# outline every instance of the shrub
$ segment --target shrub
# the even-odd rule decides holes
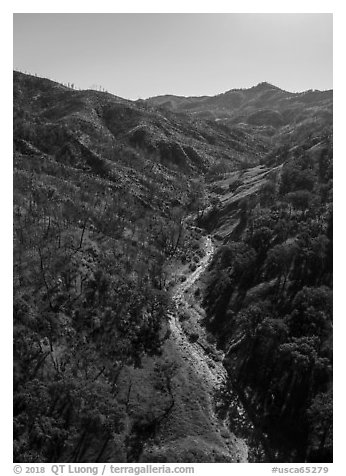
[[[195,263],[191,263],[189,266],[189,269],[193,272],[195,271],[197,267]]]
[[[193,343],[197,342],[199,338],[199,334],[195,333],[191,333],[189,336],[189,340],[192,344]]]

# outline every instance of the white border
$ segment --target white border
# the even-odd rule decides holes
[[[0,473],[8,475],[12,474],[12,366],[12,274],[12,129],[11,125],[12,111],[12,19],[12,13],[56,13],[152,13],[227,13],[334,13],[334,96],[335,100],[334,131],[334,168],[335,185],[334,192],[335,232],[334,253],[335,257],[334,290],[335,341],[334,346],[335,363],[334,406],[335,412],[334,453],[334,463],[329,466],[331,474],[345,474],[344,463],[344,437],[345,425],[344,396],[346,395],[344,382],[345,376],[342,351],[346,334],[343,309],[345,305],[344,299],[345,249],[344,245],[346,216],[344,206],[344,182],[346,177],[344,145],[346,104],[345,100],[344,53],[346,21],[342,2],[304,1],[276,2],[270,1],[254,1],[230,2],[215,0],[211,2],[194,2],[183,0],[161,2],[148,0],[120,2],[111,1],[81,2],[62,0],[58,2],[28,1],[9,2],[1,6],[0,25],[2,56],[1,90],[2,94],[1,123],[2,139],[1,156],[2,178],[0,190],[1,216],[1,266],[2,270],[0,287],[2,300],[0,344],[1,354],[1,407],[2,411],[0,439],[0,468],[2,462],[5,469]],[[229,465],[220,464],[216,465],[195,465],[195,474],[209,474],[215,470],[220,474],[269,474],[273,464]],[[286,465],[280,467],[298,467],[307,465]]]

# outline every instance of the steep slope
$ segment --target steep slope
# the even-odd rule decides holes
[[[319,141],[312,140],[275,158],[279,165],[266,165],[224,175],[210,185],[220,193],[221,198],[217,205],[204,213],[199,219],[214,235],[220,245],[209,268],[204,296],[207,328],[213,332],[221,349],[225,352],[224,364],[229,373],[228,388],[225,394],[226,408],[235,390],[256,427],[265,438],[266,459],[270,461],[319,462],[332,461],[332,180],[332,146],[331,137],[322,136]]]
[[[329,308],[318,309],[322,299],[329,303],[331,271],[330,266],[331,140],[323,131],[331,128],[329,94],[293,95],[266,84],[248,90],[232,91],[213,98],[174,98],[134,102],[96,91],[77,91],[54,82],[14,72],[14,460],[19,462],[164,461],[174,462],[273,461],[284,454],[294,461],[304,452],[312,461],[330,453],[329,418],[329,346]],[[274,400],[268,401],[254,369],[257,358],[263,382],[270,382],[270,354],[284,334],[288,339],[281,355],[288,368],[280,385],[273,383]],[[300,315],[308,322],[311,316],[303,304],[305,296],[324,324],[322,338],[303,334],[290,307],[291,300],[298,302]],[[285,432],[277,447],[272,444],[277,435],[277,420],[287,426],[291,416],[305,418],[299,438],[302,450],[294,448],[294,435]],[[247,307],[264,296],[287,307],[274,310],[260,326]],[[323,373],[297,374],[292,363],[296,355],[300,363],[315,359]],[[198,224],[213,234],[212,242],[191,220],[197,215]],[[318,417],[311,432],[311,415],[321,415],[325,409],[326,418]],[[294,396],[304,402],[303,414],[294,403]],[[323,118],[312,125],[313,110]],[[314,272],[320,288],[314,293]],[[267,250],[272,248],[271,261],[267,264]],[[281,302],[276,298],[278,289],[283,291]],[[284,260],[275,246],[282,245]],[[264,347],[269,334],[271,348]],[[289,396],[283,403],[281,390]],[[282,333],[292,326],[292,335]],[[316,342],[323,342],[316,354]],[[266,355],[269,365],[259,359]],[[242,379],[244,367],[249,378]]]
[[[158,105],[171,110],[188,113],[194,116],[216,121],[225,124],[239,127],[243,130],[249,131],[249,126],[253,127],[252,131],[265,136],[281,135],[283,139],[292,140],[292,132],[296,135],[298,129],[308,133],[321,132],[326,125],[330,124],[332,117],[332,91],[307,91],[299,93],[291,93],[265,82],[248,89],[234,89],[212,97],[191,97],[186,98],[171,96],[161,96],[148,99],[149,104]]]
[[[248,137],[246,133],[196,119],[186,115],[172,114],[168,111],[158,110],[145,103],[127,101],[109,94],[92,91],[75,91],[48,80],[24,75],[14,72],[14,126],[20,128],[20,135],[30,141],[36,141],[35,146],[44,148],[47,141],[60,152],[68,138],[72,136],[82,144],[101,156],[106,165],[111,166],[113,161],[130,162],[136,167],[135,162],[144,167],[153,162],[159,167],[164,166],[176,171],[187,173],[201,172],[219,160],[225,160],[234,165],[250,157],[257,161],[267,150],[265,143]]]
[[[151,459],[177,461],[235,461],[240,458],[236,440],[226,428],[224,438],[219,435],[220,425],[212,410],[213,401],[211,380],[195,401],[186,402],[181,390],[176,390],[180,400],[179,411],[169,421],[173,384],[189,380],[199,392],[201,376],[184,360],[173,337],[169,338],[169,316],[174,305],[171,298],[168,266],[192,253],[192,246],[202,242],[185,225],[184,216],[195,211],[198,203],[204,203],[203,172],[219,164],[230,167],[245,160],[257,163],[266,149],[255,139],[248,144],[241,142],[245,134],[237,134],[224,127],[127,101],[105,93],[73,90],[48,80],[14,73],[14,460],[20,462],[67,461],[76,462],[105,461],[132,462]],[[185,445],[177,422],[183,414],[186,418],[185,435],[192,445]],[[188,409],[193,409],[196,422],[191,422]],[[194,253],[194,264],[202,257]],[[171,448],[166,452],[162,450],[166,443]],[[146,453],[151,444],[155,451]],[[204,451],[198,447],[203,441]]]

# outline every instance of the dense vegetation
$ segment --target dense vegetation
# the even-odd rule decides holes
[[[144,210],[126,190],[119,191],[114,184],[60,165],[54,159],[16,154],[15,163],[15,194],[14,217],[15,235],[14,258],[15,271],[14,292],[14,311],[15,367],[14,380],[15,402],[15,460],[20,461],[53,461],[63,456],[79,462],[88,446],[87,438],[94,438],[94,455],[100,459],[110,437],[120,431],[123,421],[120,404],[117,400],[117,378],[122,367],[127,364],[140,365],[142,356],[159,352],[163,337],[160,333],[169,303],[168,295],[164,288],[164,265],[168,248],[175,237],[174,230],[159,233],[175,224],[167,218],[160,219]]]
[[[234,450],[217,454],[215,441],[221,441],[214,421],[205,421],[207,400],[197,379],[190,388],[199,388],[198,405],[184,394],[184,381],[194,379],[190,368],[177,369],[175,344],[165,347],[170,336],[167,314],[172,311],[170,290],[176,278],[184,281],[203,256],[201,229],[190,225],[196,215],[198,224],[214,234],[218,249],[208,273],[206,290],[198,288],[198,298],[204,301],[208,337],[224,349],[230,379],[222,400],[224,414],[231,412],[230,393],[235,391],[263,438],[267,461],[329,461],[331,457],[332,207],[332,145],[329,130],[331,101],[330,92],[293,95],[266,84],[202,100],[175,98],[169,108],[161,99],[133,102],[95,91],[78,91],[45,79],[14,73],[14,458],[15,462],[92,461],[136,462],[141,460],[176,461],[178,451],[184,461],[228,461]],[[159,444],[158,435],[165,441],[162,428],[169,428],[172,446]],[[174,406],[179,409],[172,426],[165,426]],[[206,430],[210,452],[198,440]],[[149,440],[158,453],[142,453]],[[202,346],[197,332],[189,342]],[[225,121],[215,121],[221,110],[225,111]],[[188,434],[191,416],[193,412],[194,431]],[[266,100],[274,111],[265,109]]]
[[[145,434],[143,427],[154,425],[172,404],[169,395],[169,368],[157,366],[156,372],[162,393],[152,397],[157,413],[141,408],[136,415],[128,407],[128,399],[118,385],[120,372],[125,366],[140,367],[144,356],[159,355],[167,330],[167,311],[170,305],[167,283],[166,262],[181,250],[187,237],[182,219],[185,213],[192,209],[199,196],[198,186],[190,185],[183,175],[149,161],[147,152],[139,154],[135,147],[126,146],[91,124],[66,114],[66,107],[71,108],[71,98],[63,87],[34,78],[25,79],[22,75],[15,84],[14,170],[14,461],[97,461],[104,460],[131,461],[140,450],[138,435]],[[51,109],[56,94],[66,96],[65,101],[54,106],[57,119],[47,118],[47,107]],[[35,93],[42,102],[35,109],[29,97]],[[118,116],[112,115],[113,124]]]
[[[257,194],[244,199],[240,204],[239,221],[234,234],[218,249],[210,269],[204,301],[207,311],[207,327],[218,336],[219,343],[226,352],[226,366],[230,374],[229,391],[236,389],[257,426],[263,431],[268,460],[291,461],[331,461],[332,453],[332,276],[332,149],[330,136],[325,136],[290,151],[280,149],[267,158],[271,162],[275,155],[277,161],[283,163],[280,170],[268,177]]]

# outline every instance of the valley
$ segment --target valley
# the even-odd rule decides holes
[[[196,435],[196,442],[199,447],[204,446],[204,452],[212,452],[216,461],[247,462],[247,447],[244,441],[236,438],[216,414],[216,408],[215,393],[225,381],[226,371],[222,364],[222,354],[218,352],[214,345],[208,342],[206,334],[201,324],[203,316],[203,311],[194,300],[194,292],[200,276],[205,270],[211,260],[214,248],[209,235],[204,240],[205,255],[198,265],[196,270],[187,276],[186,281],[177,285],[173,291],[173,300],[176,306],[176,312],[170,316],[171,338],[183,362],[183,367],[179,372],[189,376],[189,383],[185,379],[184,393],[190,394],[190,387],[198,391],[201,395],[205,395],[205,399],[200,401],[201,411],[211,426],[209,430]],[[170,419],[176,418],[181,426],[182,418],[178,400],[177,404],[178,410],[176,417],[173,413]],[[187,413],[184,407],[185,418],[194,419],[194,414],[191,410]],[[210,454],[206,460],[210,461],[214,458]],[[168,425],[173,423],[167,421]]]
[[[19,462],[229,462],[319,462],[331,460],[332,312],[332,91],[291,93],[266,83],[212,97],[190,98],[167,96],[134,101],[92,90],[79,91],[45,79],[14,72],[14,461]]]

